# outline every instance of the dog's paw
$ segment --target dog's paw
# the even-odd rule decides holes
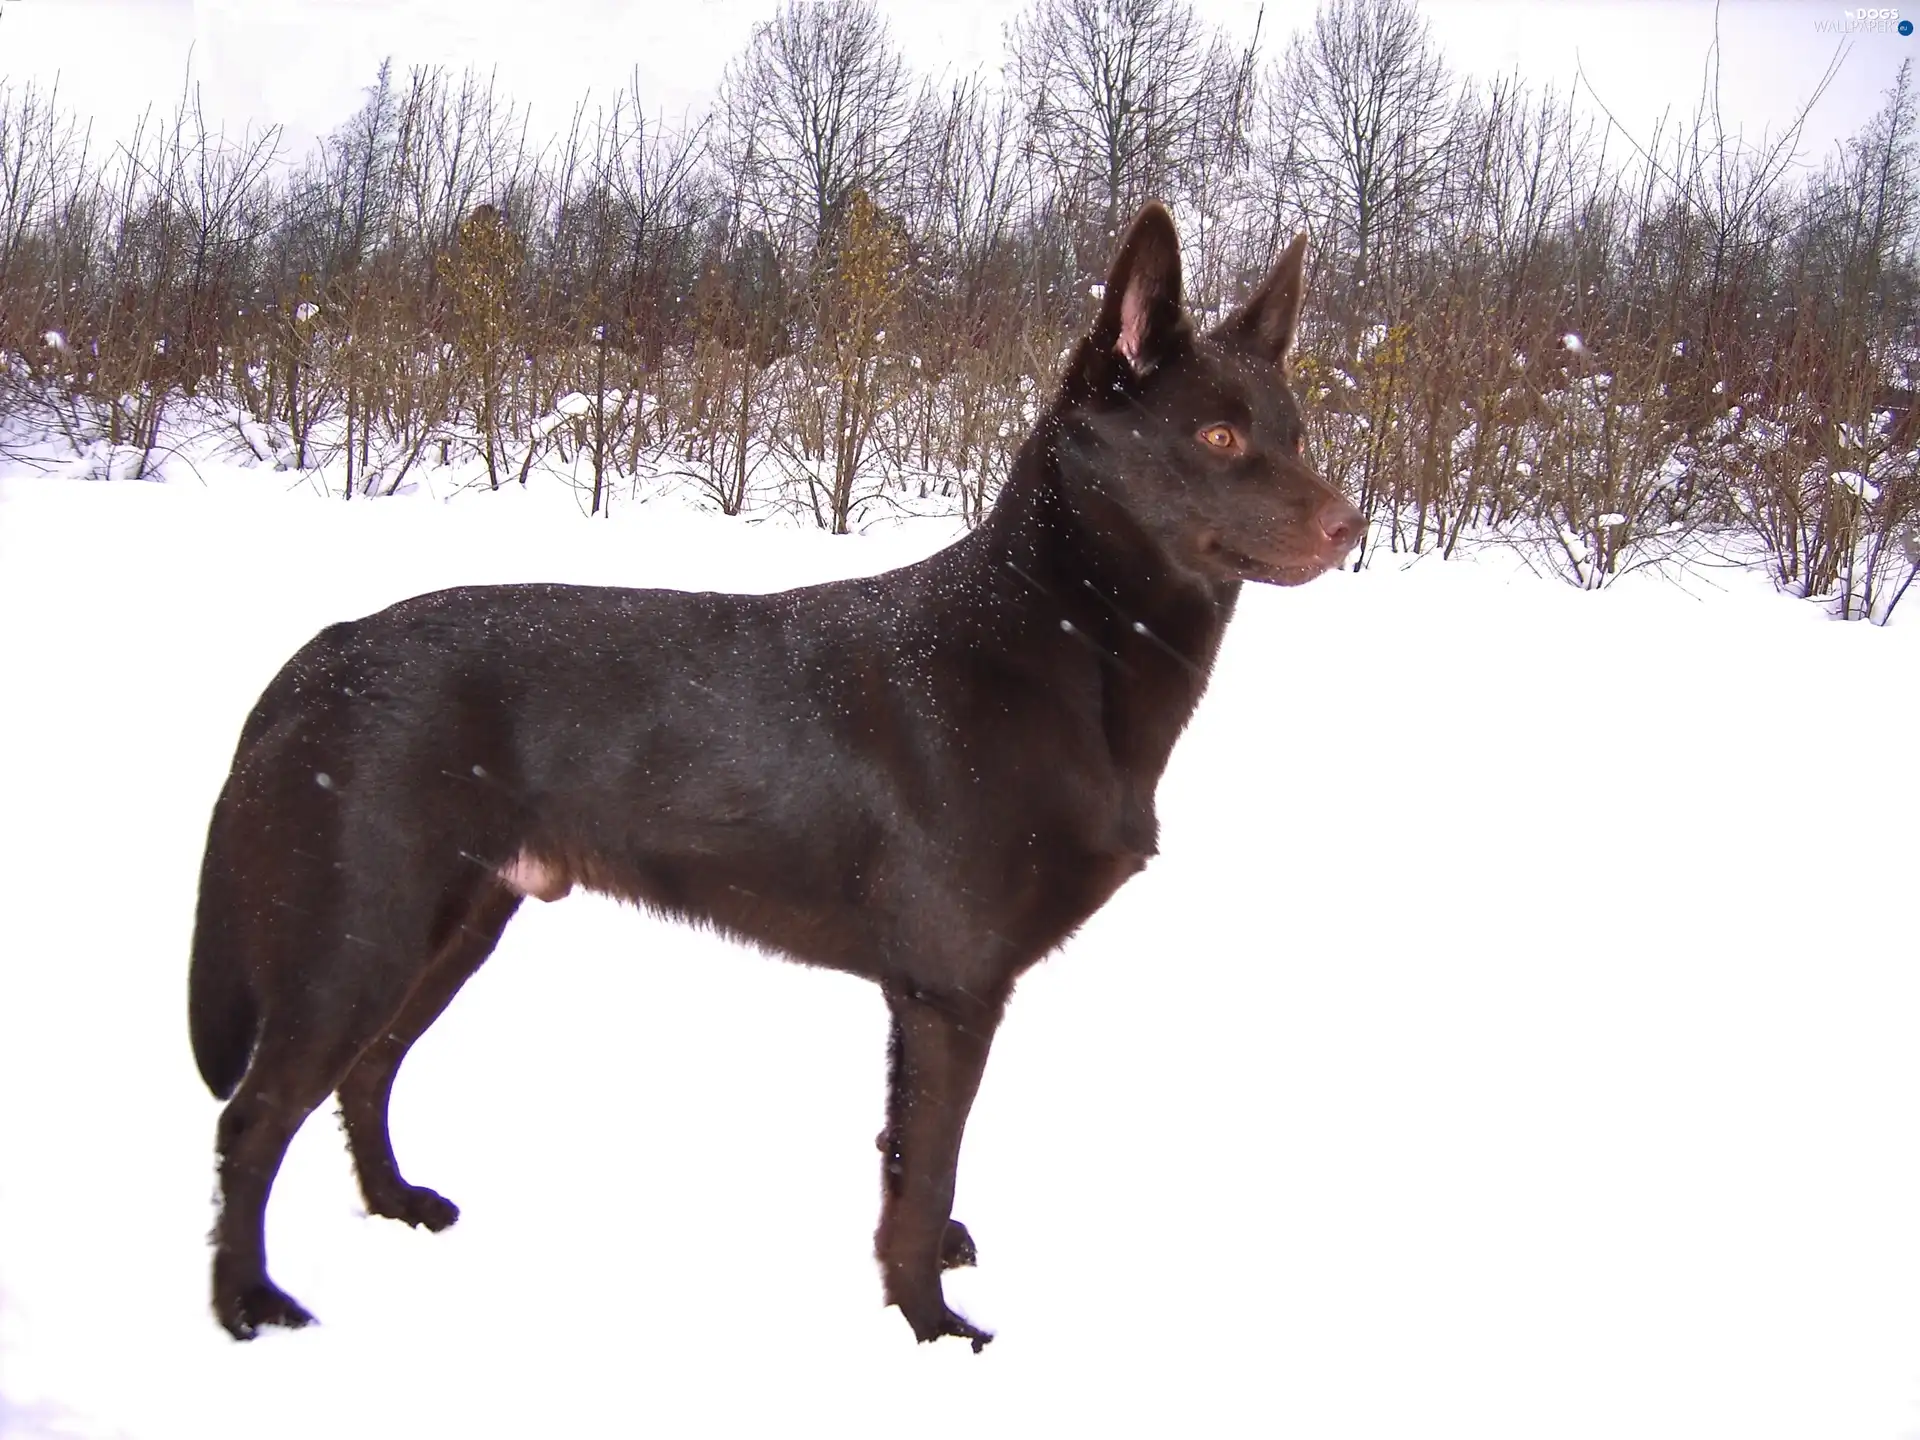
[[[967,1228],[959,1221],[949,1219],[943,1235],[940,1257],[941,1268],[944,1270],[978,1265],[978,1256],[976,1246]]]
[[[944,1314],[928,1326],[914,1325],[916,1339],[925,1344],[946,1336],[952,1336],[969,1341],[973,1352],[978,1354],[994,1339],[993,1334],[976,1326],[957,1313],[943,1307]]]
[[[994,1338],[992,1333],[975,1326],[952,1310],[940,1299],[935,1299],[931,1304],[919,1305],[896,1302],[920,1343],[927,1343],[945,1336],[955,1336],[969,1341],[974,1352],[978,1353]]]
[[[993,1334],[977,1327],[957,1316],[953,1316],[954,1323],[944,1332],[970,1341],[972,1352],[977,1355],[994,1339]]]
[[[433,1233],[445,1230],[456,1222],[460,1213],[457,1205],[430,1188],[410,1185],[367,1202],[369,1214],[396,1219],[414,1227],[424,1227]]]
[[[269,1281],[262,1280],[216,1297],[215,1310],[220,1322],[236,1340],[252,1340],[264,1325],[298,1329],[316,1322],[313,1315]]]

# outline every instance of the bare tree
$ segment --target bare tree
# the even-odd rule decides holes
[[[1412,0],[1322,0],[1310,31],[1296,33],[1273,79],[1273,109],[1293,141],[1284,151],[1323,206],[1321,240],[1351,246],[1356,283],[1366,282],[1383,232],[1404,225],[1447,162],[1450,113],[1448,73]]]
[[[1920,377],[1912,341],[1920,316],[1915,270],[1916,231],[1920,229],[1920,99],[1906,61],[1880,110],[1807,190],[1788,245],[1793,264],[1781,314],[1781,342],[1769,365],[1780,423],[1763,426],[1735,463],[1752,478],[1729,488],[1742,521],[1766,543],[1779,584],[1808,598],[1831,599],[1842,617],[1886,621],[1920,569],[1920,453],[1916,453],[1913,399]]]
[[[1096,207],[1108,232],[1144,199],[1169,196],[1181,190],[1220,109],[1231,102],[1239,69],[1222,35],[1207,33],[1187,0],[1038,0],[1010,26],[1011,84],[1025,115],[1031,146],[1059,190],[1074,201]]]
[[[724,159],[771,229],[808,249],[820,242],[855,189],[885,201],[908,138],[909,84],[905,64],[872,0],[785,0],[774,19],[756,28],[747,50],[728,69],[720,91]]]

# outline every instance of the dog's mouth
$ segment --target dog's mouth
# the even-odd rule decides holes
[[[1261,558],[1225,545],[1214,535],[1203,538],[1202,548],[1209,558],[1230,571],[1236,579],[1287,587],[1302,585],[1341,565],[1345,558],[1310,553],[1304,557],[1296,556]]]

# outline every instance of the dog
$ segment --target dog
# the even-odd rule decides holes
[[[451,1200],[402,1178],[388,1134],[388,1097],[403,1058],[487,957],[525,897],[553,902],[577,885],[697,922],[787,958],[862,975],[882,987],[891,1024],[877,1255],[885,1294],[922,1342],[957,1335],[978,1350],[992,1338],[945,1303],[942,1270],[976,1261],[972,1235],[950,1214],[962,1133],[1003,1010],[1018,976],[1065,940],[1156,853],[1155,786],[1202,693],[1244,581],[1296,586],[1342,564],[1364,529],[1360,512],[1311,469],[1285,367],[1300,309],[1306,236],[1297,236],[1243,306],[1203,335],[1185,312],[1179,242],[1168,211],[1149,203],[1122,237],[1094,321],[981,525],[929,559],[880,575],[759,596],[538,584],[445,589],[324,630],[286,663],[247,719],[208,830],[190,964],[189,1031],[201,1076],[225,1106],[216,1128],[220,1207],[213,1235],[213,1310],[235,1338],[313,1318],[268,1278],[263,1235],[267,1197],[290,1140],[309,1113],[335,1091],[368,1212],[439,1231],[459,1216]]]

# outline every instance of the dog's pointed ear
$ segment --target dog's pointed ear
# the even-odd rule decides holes
[[[1283,365],[1293,342],[1302,300],[1304,261],[1308,238],[1304,232],[1296,235],[1254,294],[1214,331],[1215,339],[1261,357],[1274,364]]]
[[[1106,282],[1101,310],[1089,337],[1095,350],[1119,354],[1138,376],[1151,372],[1187,339],[1190,332],[1183,308],[1182,275],[1178,236],[1169,212],[1159,202],[1149,202],[1133,220],[1120,246]]]

